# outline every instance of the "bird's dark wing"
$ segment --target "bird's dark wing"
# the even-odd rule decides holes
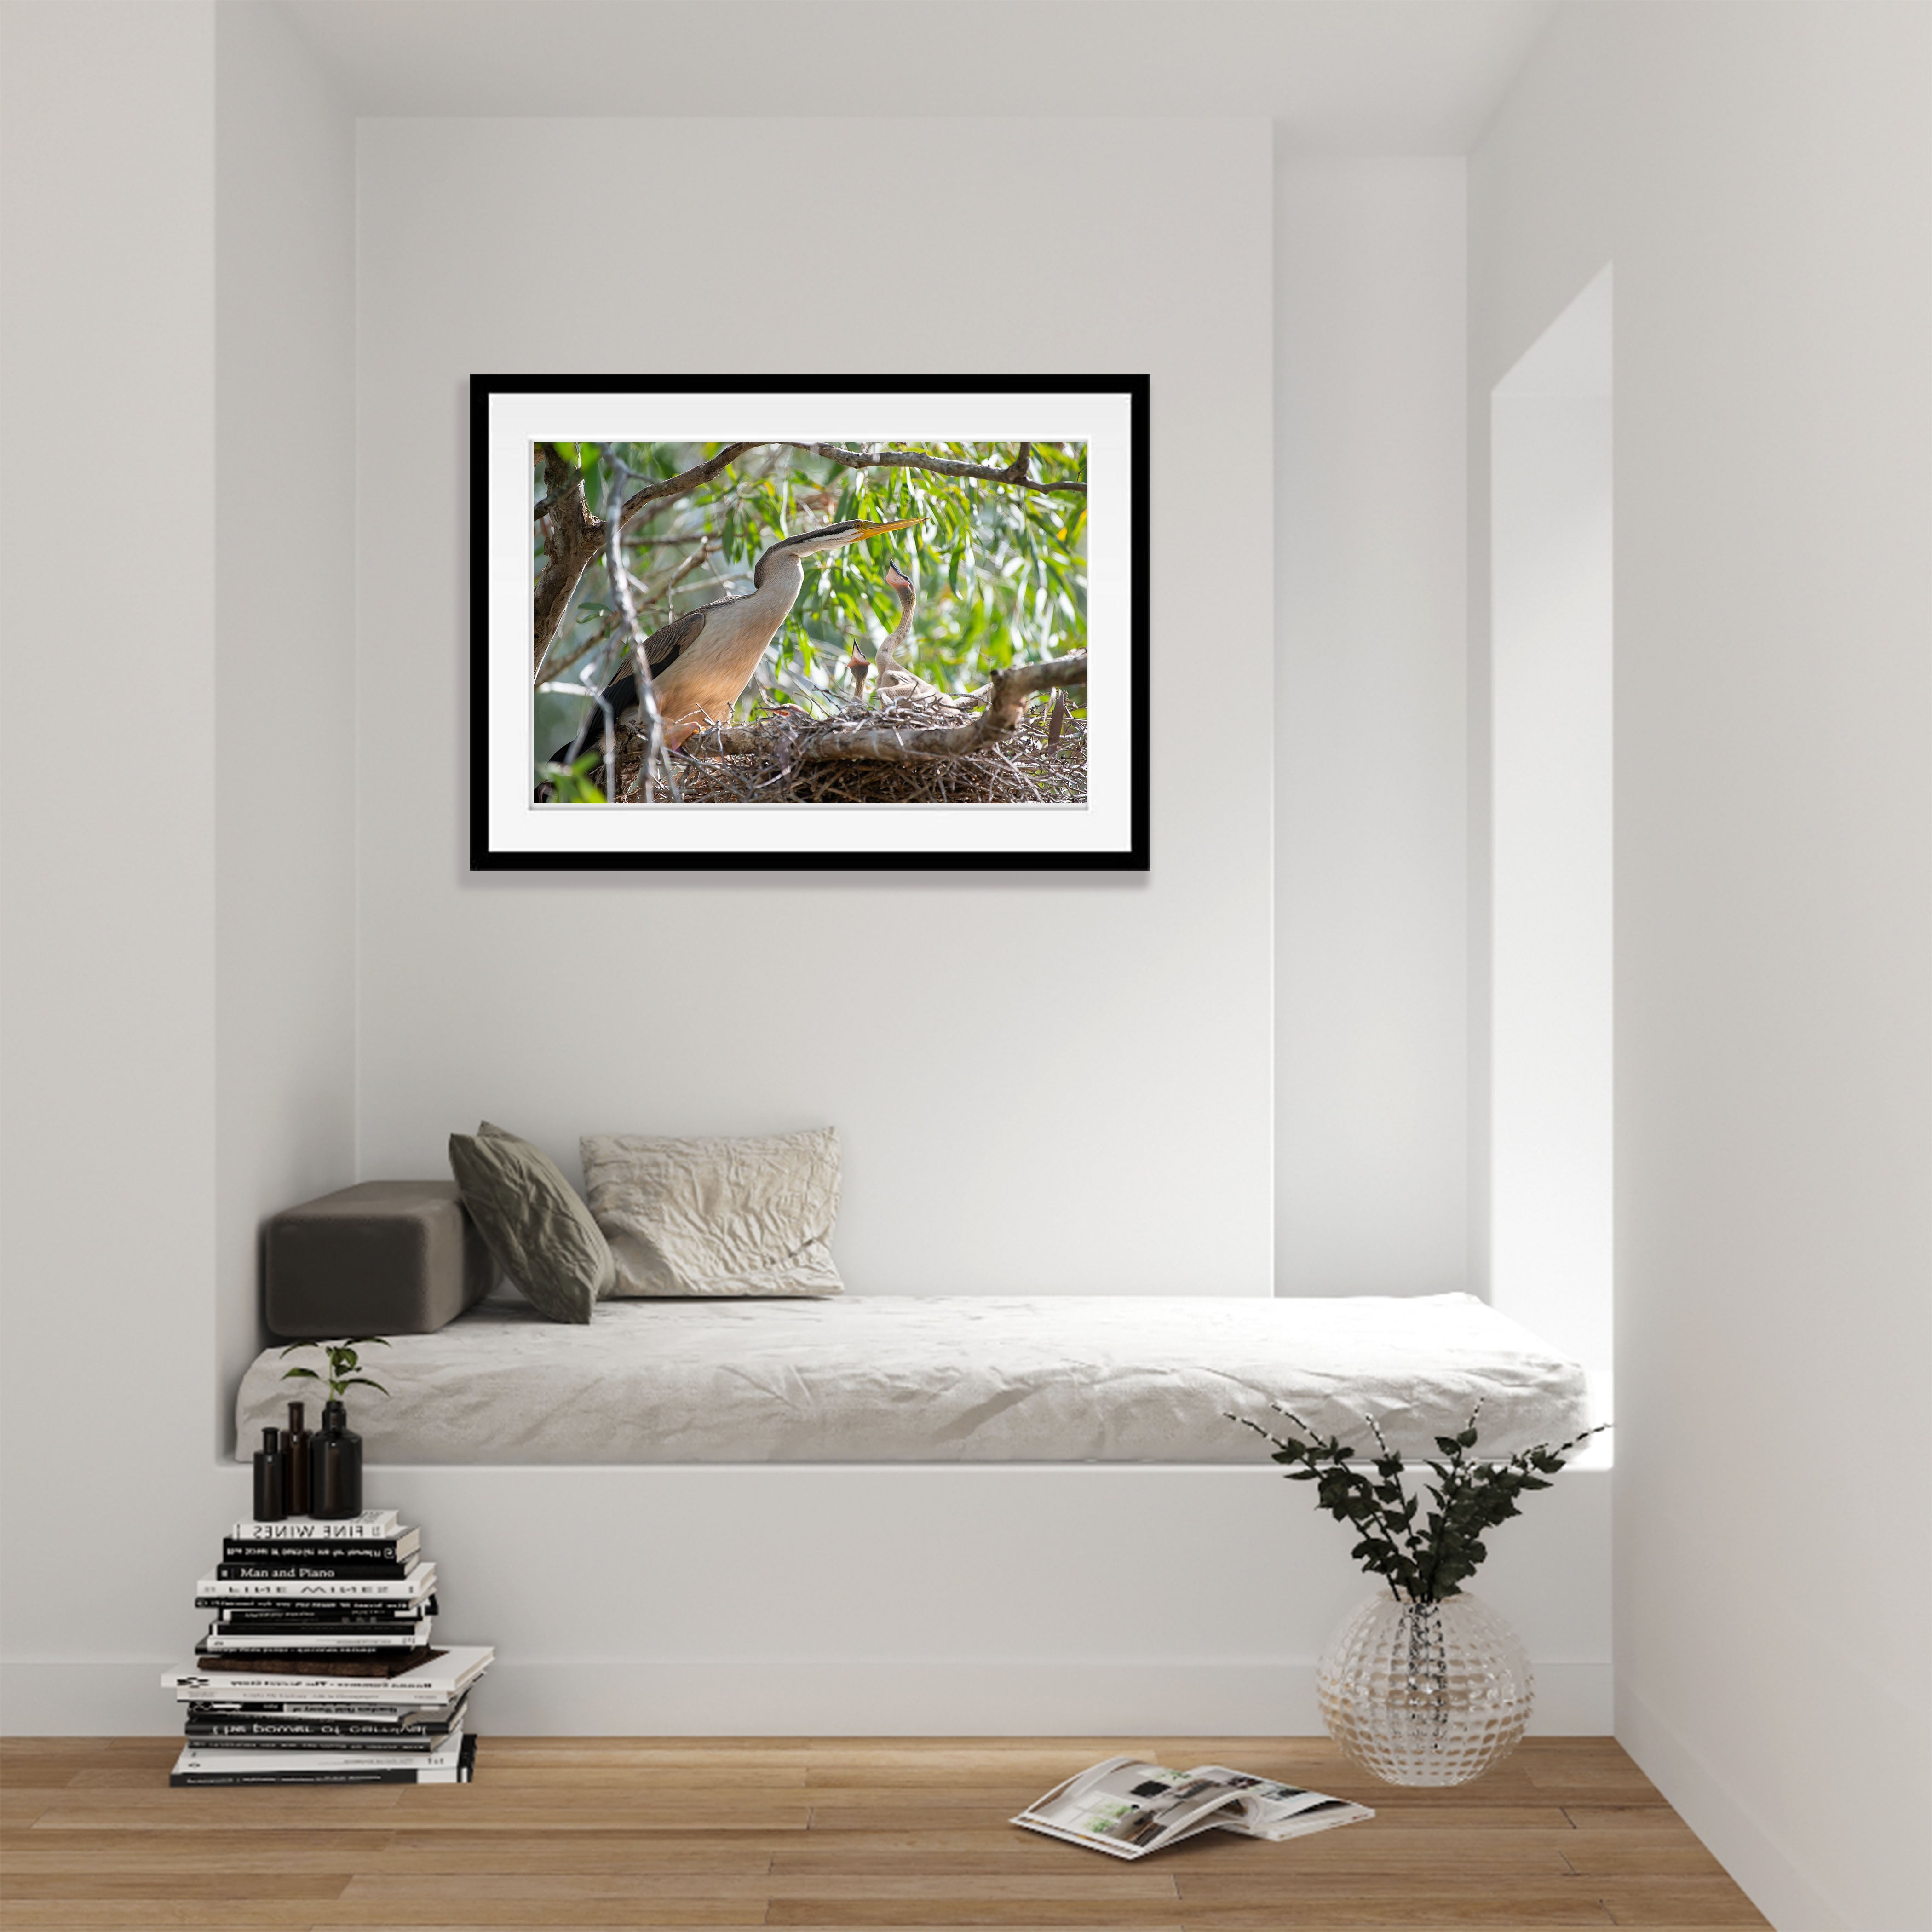
[[[717,600],[711,604],[694,608],[652,633],[645,641],[646,656],[654,679],[664,674],[700,633],[706,621],[709,610],[726,600]],[[612,706],[614,718],[619,722],[639,703],[634,668],[626,668],[604,688],[602,697]],[[586,748],[602,745],[602,714],[598,706],[590,706],[581,729],[582,745]],[[576,740],[560,746],[551,755],[551,762],[562,764],[569,761]]]
[[[688,646],[694,643],[706,623],[710,610],[716,607],[715,604],[694,608],[653,632],[646,640],[646,654],[653,677],[662,675]]]

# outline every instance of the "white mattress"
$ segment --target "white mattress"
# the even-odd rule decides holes
[[[1270,1401],[1282,1400],[1317,1429],[1368,1444],[1360,1417],[1372,1414],[1396,1447],[1429,1454],[1436,1436],[1461,1426],[1480,1397],[1480,1448],[1496,1454],[1574,1435],[1588,1422],[1583,1372],[1474,1297],[1450,1294],[1412,1298],[844,1297],[823,1300],[618,1300],[601,1304],[588,1327],[551,1324],[520,1300],[492,1298],[440,1331],[364,1352],[366,1368],[391,1392],[352,1391],[350,1412],[368,1461],[386,1463],[616,1463],[962,1461],[1237,1462],[1265,1461],[1265,1445],[1222,1418],[1231,1409],[1267,1422]],[[238,1460],[245,1460],[302,1385],[280,1379],[287,1363],[272,1349],[252,1364],[237,1395]]]

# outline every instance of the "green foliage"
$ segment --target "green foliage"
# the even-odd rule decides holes
[[[594,730],[586,736],[590,748],[569,764],[540,760],[536,768],[538,781],[550,784],[555,800],[565,802],[602,803],[607,802],[600,779],[603,760],[601,730]],[[574,724],[559,728],[560,731],[574,732]]]
[[[346,1337],[340,1341],[298,1342],[283,1349],[282,1358],[308,1348],[321,1350],[326,1358],[326,1375],[300,1366],[284,1371],[283,1379],[302,1378],[327,1382],[327,1400],[340,1401],[346,1388],[359,1385],[371,1388],[386,1396],[389,1392],[381,1384],[358,1372],[361,1365],[357,1350],[366,1346],[391,1346],[386,1338],[374,1336]]]
[[[985,685],[994,669],[1086,646],[1086,498],[896,466],[854,470],[804,449],[759,446],[690,494],[642,512],[626,532],[624,551],[642,626],[647,633],[695,605],[748,590],[758,556],[779,538],[845,519],[922,519],[919,526],[808,560],[806,588],[737,708],[740,722],[754,718],[764,704],[849,686],[843,667],[855,650],[862,657],[898,622],[898,603],[882,580],[886,562],[895,560],[917,587],[916,615],[902,663],[944,691],[964,692]],[[573,616],[544,664],[542,681],[605,683],[619,669],[626,638],[605,566],[586,572]],[[720,442],[559,445],[584,470],[586,502],[601,517],[644,482],[674,477],[717,454]],[[890,443],[889,448],[1001,468],[1016,460],[1018,443]],[[1040,482],[1086,480],[1085,444],[1032,445],[1030,475]],[[538,744],[555,744],[573,730],[582,700],[538,693]],[[536,524],[533,572],[544,568],[543,525]],[[546,482],[539,462],[532,478],[535,502]]]
[[[1275,1405],[1306,1437],[1278,1436],[1243,1417],[1228,1417],[1275,1444],[1270,1459],[1288,1466],[1288,1480],[1316,1482],[1317,1506],[1352,1527],[1361,1538],[1350,1552],[1368,1572],[1384,1576],[1397,1600],[1432,1602],[1455,1595],[1487,1556],[1483,1534],[1518,1514],[1517,1498],[1527,1492],[1544,1489],[1577,1446],[1607,1425],[1599,1425],[1561,1444],[1540,1444],[1501,1462],[1474,1460],[1480,1401],[1460,1433],[1435,1438],[1442,1458],[1424,1463],[1436,1479],[1426,1491],[1434,1505],[1418,1527],[1422,1500],[1405,1487],[1406,1459],[1390,1449],[1373,1418],[1364,1418],[1380,1450],[1365,1466],[1358,1462],[1356,1449],[1332,1436],[1324,1438],[1279,1403]]]

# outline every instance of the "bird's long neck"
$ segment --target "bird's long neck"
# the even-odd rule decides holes
[[[763,558],[754,590],[743,601],[742,615],[770,615],[771,633],[775,633],[794,605],[802,585],[804,575],[802,560],[796,552],[782,550]]]
[[[905,641],[910,631],[914,610],[914,595],[910,590],[902,587],[896,592],[902,609],[899,620],[888,642],[895,647]]]
[[[875,656],[878,662],[896,668],[896,653],[908,640],[914,610],[914,594],[909,588],[897,587],[896,592],[902,610],[898,626],[880,646]]]

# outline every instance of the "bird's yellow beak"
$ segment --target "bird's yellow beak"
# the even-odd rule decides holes
[[[861,539],[916,525],[922,522],[925,518],[916,517],[911,518],[887,522],[873,522],[865,520],[858,520]]]

